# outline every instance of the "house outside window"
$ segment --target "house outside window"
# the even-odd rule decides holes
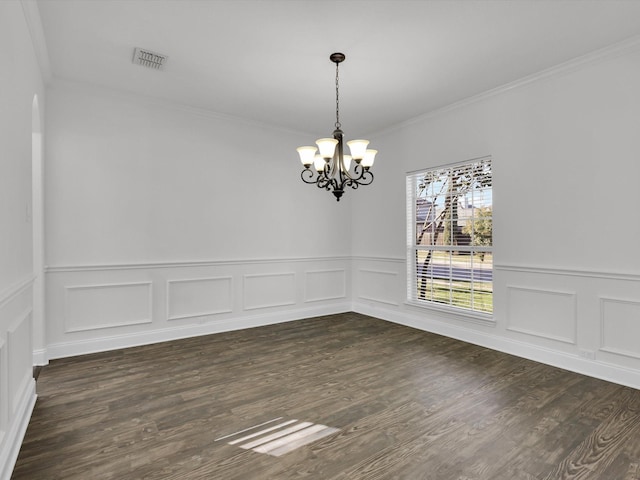
[[[493,312],[493,257],[492,218],[493,209],[491,156],[456,164],[443,166],[407,174],[407,236],[408,302],[415,304],[469,312],[481,317],[491,316]]]

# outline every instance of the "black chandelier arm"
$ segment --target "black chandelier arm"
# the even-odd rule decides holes
[[[356,189],[361,185],[356,181],[349,181],[344,183],[343,188],[350,187],[355,190]]]
[[[360,164],[356,164],[354,169],[354,173],[358,176],[353,179],[359,184],[362,185],[368,185],[372,183],[374,178],[373,173],[369,169],[364,167]]]
[[[370,171],[365,171],[362,176],[357,179],[347,180],[343,183],[343,188],[347,186],[353,188],[351,189],[356,189],[360,186],[365,186],[371,184],[373,181],[373,175]]]
[[[322,174],[325,178],[329,179],[333,177],[333,176],[332,172],[336,169],[334,169],[334,159],[332,159],[327,162],[325,162],[324,168]]]
[[[322,188],[328,190],[336,188],[336,184],[335,179],[330,178],[325,175],[324,172],[318,172],[317,175],[310,168],[305,168],[301,173],[301,178],[305,183],[310,184],[315,184],[318,188]]]
[[[343,183],[350,180],[356,180],[360,177],[357,175],[357,171],[355,171],[356,175],[355,177],[351,175],[344,164],[344,159],[340,164],[340,168],[338,168],[339,172],[340,179],[340,183]]]
[[[301,178],[305,184],[314,184],[319,188],[328,190],[338,190],[342,191],[348,187],[356,189],[360,186],[365,186],[371,184],[374,179],[374,175],[370,170],[366,169],[360,165],[356,165],[354,171],[357,175],[353,176],[338,169],[338,178],[331,177],[329,171],[329,164],[327,164],[324,171],[316,174],[311,168],[305,168],[301,173]]]
[[[348,186],[352,186],[355,182],[359,185],[370,185],[373,181],[373,175],[370,170],[364,167],[360,164],[356,164],[353,171],[353,176],[347,171],[341,171],[340,178],[340,183]]]
[[[313,171],[309,168],[305,168],[301,173],[301,178],[305,183],[310,184],[315,184],[319,181],[319,176],[316,178]]]
[[[330,190],[333,186],[333,179],[327,177],[327,176],[323,175],[319,175],[317,180],[316,182],[316,186],[323,189]]]

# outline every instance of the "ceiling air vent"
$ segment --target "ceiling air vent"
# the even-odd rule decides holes
[[[167,56],[163,55],[144,49],[139,48],[135,48],[134,52],[133,61],[134,64],[138,64],[146,67],[158,70],[162,69],[167,60]]]

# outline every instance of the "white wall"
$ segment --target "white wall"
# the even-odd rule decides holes
[[[386,160],[376,165],[377,189],[359,191],[353,202],[354,211],[366,208],[377,213],[375,222],[353,215],[354,293],[356,310],[623,383],[640,388],[640,262],[637,247],[640,234],[638,183],[640,176],[640,89],[640,49],[637,43],[626,50],[587,58],[504,89],[416,120],[372,138]],[[487,325],[406,305],[405,222],[405,172],[484,156],[493,156],[494,173],[495,323]]]
[[[32,264],[31,173],[32,151],[32,103],[36,93],[42,103],[44,90],[22,5],[17,1],[2,1],[0,5],[0,479],[9,479],[35,400],[35,384],[32,377],[33,327],[32,323],[34,274]]]
[[[305,134],[274,129],[222,116],[59,81],[48,90],[47,123],[46,229],[48,354],[50,358],[136,344],[348,310],[350,295],[350,198],[337,203],[333,196],[299,180],[300,165],[295,149]]]

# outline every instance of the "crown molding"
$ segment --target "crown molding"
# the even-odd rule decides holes
[[[640,35],[636,35],[623,41],[591,52],[508,83],[425,113],[369,135],[370,137],[374,137],[390,133],[395,131],[433,118],[455,110],[469,106],[516,89],[522,88],[543,80],[556,77],[579,70],[584,67],[603,62],[640,49]]]
[[[35,0],[20,0],[27,25],[31,38],[38,64],[45,84],[49,84],[53,78],[49,56],[38,6]]]

